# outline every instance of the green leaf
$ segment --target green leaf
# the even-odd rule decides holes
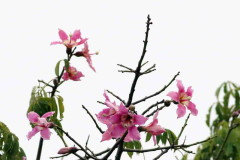
[[[133,141],[134,145],[134,148],[137,149],[142,149],[142,146],[140,141]]]
[[[170,130],[169,129],[165,129],[167,133],[168,137],[168,140],[170,144],[171,144],[175,143],[176,138],[177,138],[175,134]],[[177,144],[178,143],[176,143],[176,144]]]
[[[64,116],[63,115],[64,110],[63,99],[61,96],[60,96],[57,97],[58,101],[58,105],[60,114],[60,118],[61,120]]]
[[[230,91],[228,92],[224,95],[224,99],[223,104],[224,102],[224,107],[228,107],[229,102],[229,98],[231,93]]]
[[[222,87],[225,83],[222,83],[217,89],[215,93],[215,94],[217,98],[218,100],[219,98],[219,94]]]
[[[134,149],[134,142],[124,142],[124,147],[130,149]],[[128,156],[131,158],[132,158],[133,152],[127,152]]]
[[[148,142],[151,138],[153,136],[149,133],[147,133],[146,136],[146,140],[144,141]]]
[[[184,154],[181,160],[187,160],[188,156],[188,154]]]
[[[59,60],[61,61],[58,61],[55,67],[55,73],[58,78],[59,76],[59,72],[60,62],[63,60]]]
[[[209,128],[210,126],[210,120],[212,107],[215,105],[210,106],[210,108],[208,110],[208,114],[206,116],[206,123]]]

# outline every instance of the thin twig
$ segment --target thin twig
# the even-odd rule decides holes
[[[151,95],[145,97],[139,100],[132,103],[134,105],[146,100],[159,94],[163,92],[164,90],[165,92],[165,89],[169,87],[171,84],[176,78],[180,73],[181,72],[178,72],[167,85],[166,85],[159,91]]]
[[[118,146],[121,142],[122,143],[128,132],[126,131],[122,137],[116,141],[116,142],[112,147],[107,153],[101,160],[107,160],[108,158],[112,153]]]
[[[123,103],[126,104],[126,102],[121,98],[112,92],[108,90],[107,91],[107,92],[114,96],[116,98]]]
[[[126,69],[130,71],[134,72],[134,70],[128,67],[121,64],[117,64],[117,65]]]
[[[158,156],[153,159],[153,160],[157,160],[158,159],[163,155],[168,152],[169,149],[166,149],[162,151]]]
[[[148,36],[150,28],[151,23],[152,24],[150,16],[148,15],[147,19],[145,37],[143,49],[141,57],[138,63],[138,65],[135,71],[135,76],[131,86],[131,89],[129,95],[128,101],[126,105],[126,107],[129,107],[130,106],[132,102],[133,96],[137,82],[137,81],[141,74],[140,73],[143,59],[144,59],[145,54],[147,50],[146,51],[148,40]]]
[[[82,105],[82,107],[87,113],[89,115],[93,121],[96,127],[102,135],[104,132],[99,126],[96,121],[92,115],[84,105]]]
[[[164,103],[164,100],[163,100],[159,102],[157,102],[146,109],[142,114],[143,115],[147,113],[149,111],[151,111],[149,110],[156,106],[160,104]]]
[[[188,115],[183,126],[182,126],[181,130],[174,143],[173,144],[173,145],[178,142],[178,141],[182,134],[187,125],[187,123],[190,117],[190,114],[188,114]]]
[[[79,143],[66,132],[61,128],[58,126],[54,126],[61,131],[72,141],[87,155],[91,158],[96,160],[100,160],[96,157],[94,157],[87,152]]]
[[[215,137],[211,137],[202,141],[196,142],[191,144],[185,145],[186,144],[177,145],[171,146],[173,145],[163,147],[159,147],[148,149],[140,150],[142,149],[123,149],[124,152],[133,152],[140,153],[149,152],[161,150],[166,149],[177,149],[186,148],[196,145],[203,143],[210,140],[214,138],[216,138],[216,135]]]

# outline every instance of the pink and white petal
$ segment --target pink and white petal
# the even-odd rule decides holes
[[[80,30],[75,30],[72,36],[71,35],[71,40],[76,41],[78,39],[80,39],[81,34]]]
[[[172,100],[173,100],[177,102],[179,102],[179,93],[178,92],[174,92],[172,91],[170,92],[166,95],[172,98]]]
[[[58,41],[54,41],[53,43],[52,41],[50,45],[63,44],[62,42]]]
[[[104,90],[104,92],[103,96],[105,97],[105,101],[110,101],[110,100],[107,94],[106,90]]]
[[[33,112],[29,112],[28,114],[28,118],[31,123],[38,123],[38,120],[40,117],[37,113],[32,111]]]
[[[87,38],[83,39],[79,38],[82,40],[76,44],[79,45],[80,45],[84,43],[88,40]]]
[[[107,130],[103,133],[101,143],[103,141],[112,139],[111,133],[109,129]]]
[[[181,80],[177,80],[177,86],[179,90],[179,93],[185,92],[185,90]]]
[[[149,118],[142,116],[144,115],[133,115],[134,117],[134,124],[141,125],[145,124],[145,123],[148,119]]]
[[[41,118],[46,118],[51,116],[56,112],[54,111],[50,112],[48,112],[44,114]]]
[[[33,136],[39,132],[38,127],[34,127],[32,130],[33,131],[28,132],[28,133],[27,137],[29,141]]]
[[[116,114],[112,115],[109,119],[109,121],[113,124],[122,122],[121,121],[121,115],[119,114]]]
[[[191,112],[192,115],[197,116],[198,112],[198,110],[196,108],[195,104],[190,101],[189,102],[189,103],[187,107]]]
[[[191,97],[192,97],[193,91],[192,87],[190,87],[192,86],[188,87],[186,94]]]
[[[63,30],[59,29],[59,33],[58,31],[59,36],[62,41],[68,40],[68,36]]]
[[[128,128],[128,135],[134,140],[139,141],[140,139],[140,134],[136,126],[131,126],[133,127]]]
[[[93,67],[91,58],[89,57],[86,58],[86,59],[88,63],[90,68],[95,72],[96,72],[95,68]]]
[[[156,137],[155,135],[152,135],[154,143],[155,146],[157,144]]]
[[[45,140],[49,140],[50,138],[51,133],[49,129],[50,128],[45,128],[40,131],[41,137]]]
[[[111,126],[113,127],[111,132],[112,136],[112,137],[117,138],[119,138],[125,133],[126,129],[127,128],[125,128],[120,124],[119,125],[115,125]]]
[[[159,110],[154,114],[153,119],[153,120],[157,119],[159,111]]]
[[[119,112],[122,114],[127,114],[128,112],[128,108],[126,108],[126,107],[121,101],[119,108]]]
[[[184,116],[186,112],[186,107],[180,104],[178,104],[177,113],[178,117],[176,118],[180,118]]]
[[[62,77],[62,79],[66,81],[67,80],[69,80],[69,74],[66,72],[65,72]]]

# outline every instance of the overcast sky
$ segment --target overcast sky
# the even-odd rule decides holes
[[[149,41],[145,61],[149,61],[148,66],[156,64],[157,71],[140,78],[135,92],[134,101],[156,92],[169,82],[178,71],[182,72],[177,79],[181,80],[186,87],[192,86],[194,90],[192,101],[196,104],[199,113],[198,117],[191,116],[189,124],[183,135],[186,139],[187,144],[205,139],[210,134],[205,124],[205,116],[209,107],[215,100],[214,93],[216,88],[224,81],[231,81],[239,83],[240,35],[240,25],[239,21],[240,11],[240,1],[223,1],[219,0],[213,1],[206,0],[198,1],[170,1],[154,0],[142,1],[138,0],[126,1],[113,1],[107,0],[103,1],[59,0],[43,0],[39,1],[21,0],[13,0],[11,1],[2,1],[0,8],[0,66],[1,70],[0,87],[1,110],[0,120],[7,124],[11,131],[15,133],[20,139],[20,144],[24,149],[29,160],[35,159],[38,146],[39,134],[28,141],[26,135],[31,129],[26,115],[32,87],[38,84],[37,79],[48,81],[54,78],[54,67],[58,60],[65,58],[65,47],[60,45],[50,46],[50,42],[59,40],[58,33],[58,27],[70,33],[76,29],[80,29],[83,37],[87,37],[91,52],[99,51],[100,55],[92,57],[96,73],[91,70],[84,59],[76,59],[71,63],[82,71],[85,76],[80,82],[66,82],[59,90],[64,98],[65,106],[65,118],[62,126],[83,145],[90,133],[90,140],[89,145],[96,151],[100,151],[113,144],[114,140],[100,143],[101,136],[81,106],[83,103],[94,115],[104,108],[95,101],[104,101],[103,94],[104,89],[109,89],[124,99],[127,100],[133,78],[131,74],[124,74],[117,72],[119,63],[135,68],[142,51],[146,20],[149,13],[153,23],[150,30]],[[159,122],[163,127],[171,129],[178,134],[186,117],[177,120],[176,105],[159,112]],[[43,150],[42,159],[57,155],[56,153],[63,145],[54,132],[50,141],[45,141]],[[169,91],[177,90],[175,81],[167,90],[153,99],[136,106],[137,110],[141,111],[152,104],[163,99],[169,99],[166,95]],[[163,159],[174,159],[174,153],[163,156]],[[144,148],[149,148],[153,144],[151,140]],[[153,157],[158,153],[152,153],[146,159]],[[73,145],[72,141],[68,141],[69,145]],[[107,128],[102,124],[103,129]],[[144,159],[141,155],[139,159]],[[66,159],[75,159],[70,157]]]

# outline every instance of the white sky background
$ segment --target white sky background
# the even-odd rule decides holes
[[[149,61],[148,67],[155,63],[158,70],[139,79],[133,101],[160,90],[164,85],[168,83],[177,72],[181,72],[179,78],[187,88],[190,84],[195,91],[192,99],[200,113],[197,117],[191,116],[189,124],[182,137],[187,136],[186,144],[205,139],[210,134],[205,124],[205,116],[210,105],[215,101],[214,92],[221,82],[229,80],[238,83],[240,79],[239,72],[240,44],[240,25],[239,21],[240,11],[240,1],[155,1],[151,0],[145,1],[99,1],[55,0],[49,1],[45,0],[39,1],[16,0],[14,1],[2,1],[0,8],[0,66],[1,70],[0,87],[1,110],[0,120],[7,124],[11,131],[15,133],[20,139],[20,144],[24,149],[29,160],[35,159],[38,146],[39,134],[28,141],[26,137],[27,132],[31,130],[28,120],[25,115],[27,110],[32,87],[37,84],[38,78],[47,81],[54,78],[54,67],[58,60],[65,58],[65,47],[60,45],[50,46],[50,42],[59,40],[58,33],[58,27],[69,33],[80,28],[83,37],[89,38],[89,47],[92,52],[99,51],[100,55],[92,57],[93,64],[97,71],[95,74],[89,67],[85,59],[74,59],[71,64],[82,71],[85,76],[80,82],[69,81],[59,88],[64,99],[65,105],[65,118],[63,122],[64,128],[77,140],[84,145],[88,135],[90,134],[90,140],[89,144],[96,152],[111,146],[114,141],[100,143],[101,136],[95,128],[91,120],[81,106],[83,104],[94,114],[105,108],[96,102],[97,100],[104,101],[102,94],[105,89],[109,89],[124,99],[127,100],[133,78],[130,74],[123,74],[118,72],[118,63],[135,68],[142,51],[147,15],[150,14],[153,24],[150,31],[149,40],[145,61]],[[178,134],[185,118],[176,119],[176,106],[172,106],[160,112],[159,121],[162,126],[173,130]],[[64,146],[54,132],[50,141],[44,141],[42,159],[46,160],[51,156],[57,156],[56,151]],[[169,91],[177,90],[175,81],[167,90],[153,99],[136,106],[140,113],[147,107],[154,103],[163,99],[169,99],[166,95]],[[175,159],[171,152],[163,157],[164,160]],[[158,153],[145,154],[147,160],[157,155]],[[151,140],[144,148],[149,148],[154,144]],[[140,155],[137,159],[144,159]],[[68,141],[69,146],[74,144]],[[78,159],[71,157],[66,159]],[[146,136],[142,135],[144,141]],[[107,128],[102,124],[103,129]]]

